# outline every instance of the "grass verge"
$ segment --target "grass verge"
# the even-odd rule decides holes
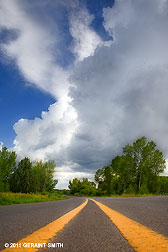
[[[0,192],[0,205],[7,205],[16,204],[27,203],[40,202],[49,201],[62,200],[67,198],[63,195],[58,194],[54,193],[48,195],[30,194],[18,193],[4,192]]]

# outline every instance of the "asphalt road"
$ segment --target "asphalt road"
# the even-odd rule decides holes
[[[155,231],[168,237],[168,196],[153,196],[149,197],[137,197],[111,198],[94,198],[101,203],[106,205],[111,208],[136,221],[154,230]]]
[[[89,201],[86,207],[66,226],[63,230],[58,233],[55,238],[50,241],[53,243],[63,243],[63,248],[58,248],[54,251],[65,252],[121,252],[119,251],[126,252],[132,252],[134,251],[116,227],[94,202]],[[45,250],[43,249],[39,251],[53,251],[54,249],[49,248]]]
[[[64,244],[64,248],[56,248],[55,251],[82,252],[105,252],[118,251],[129,252],[134,251],[127,241],[113,223],[95,203],[89,200],[88,204],[84,208],[68,225],[53,238],[49,241],[51,242]],[[0,250],[4,249],[4,242],[17,242],[17,241],[58,218],[79,205],[85,201],[85,198],[72,197],[67,200],[53,202],[49,202],[4,206],[0,207]],[[134,220],[168,237],[168,196],[158,197],[121,198],[94,198],[98,201]],[[51,251],[52,249],[42,249],[39,251]]]
[[[53,221],[71,210],[78,206],[85,201],[85,198],[72,197],[66,200],[52,201],[48,202],[30,203],[13,205],[5,206],[0,206],[0,250],[4,249],[4,244],[18,241],[24,237]]]

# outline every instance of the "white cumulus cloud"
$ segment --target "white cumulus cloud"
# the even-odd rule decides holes
[[[78,60],[81,61],[90,56],[93,56],[95,51],[98,46],[102,46],[102,45],[106,46],[110,46],[111,45],[111,41],[103,41],[102,39],[91,26],[91,24],[94,18],[94,16],[88,13],[87,9],[84,8],[79,10],[74,9],[71,13],[70,18],[70,31],[72,36],[74,40],[73,41],[72,50],[75,54],[76,55]]]
[[[94,52],[98,45],[102,44],[102,40],[99,36],[94,30],[89,27],[91,23],[94,18],[93,15],[89,15],[88,11],[85,9],[78,11],[73,11],[71,15],[70,22],[70,30],[71,34],[74,39],[73,43],[72,50],[77,56],[80,61],[81,61],[89,56],[94,54]]]
[[[26,83],[51,94],[57,101],[49,107],[48,111],[42,112],[41,118],[35,118],[34,120],[22,119],[15,123],[14,128],[17,135],[14,141],[15,149],[20,158],[28,156],[32,159],[41,159],[45,160],[52,159],[56,159],[56,163],[60,165],[64,164],[68,159],[67,149],[76,130],[78,125],[77,118],[77,114],[71,103],[71,99],[68,94],[71,85],[68,79],[72,71],[72,66],[66,68],[60,65],[59,59],[66,56],[60,50],[63,38],[60,37],[61,32],[56,22],[46,12],[46,24],[43,20],[45,16],[37,17],[32,14],[34,7],[46,7],[47,3],[44,1],[37,1],[30,6],[29,1],[11,0],[0,0],[0,31],[6,30],[13,33],[14,39],[1,43],[0,47],[1,51],[8,61],[14,62],[23,76]],[[82,52],[87,57],[92,54],[100,40],[99,36],[94,31],[89,28],[90,21],[86,22],[83,18],[79,24],[85,28],[85,36],[87,33],[87,38],[92,38],[86,43],[82,44],[82,48],[75,49],[75,53],[81,55]],[[78,1],[56,1],[53,6],[63,6],[68,9],[70,17],[74,8],[78,8],[77,12],[84,13],[79,7]],[[71,28],[71,32],[73,33],[74,45],[77,45],[77,40],[80,36],[74,33]],[[93,39],[97,39],[96,46],[93,46]],[[72,21],[72,26],[75,26],[75,21]],[[80,21],[76,20],[78,24]]]
[[[167,49],[168,39],[167,29],[168,23],[168,13],[162,8],[159,1],[120,1],[115,1],[115,5],[111,8],[104,9],[104,25],[108,32],[113,35],[114,39],[113,43],[110,48],[103,47],[96,51],[93,57],[89,57],[76,66],[75,72],[72,78],[76,86],[76,89],[72,89],[71,94],[73,98],[73,105],[77,111],[80,128],[74,138],[70,152],[72,160],[79,163],[85,169],[89,168],[95,170],[103,165],[110,162],[114,156],[121,153],[123,146],[144,135],[154,140],[164,153],[166,158],[168,155],[167,149],[168,135],[168,128],[167,130],[168,118],[167,114],[168,106],[168,102],[167,98],[168,90],[167,82],[168,78],[168,53]],[[164,1],[166,8],[168,3]]]
[[[56,30],[53,35],[46,23],[44,27],[26,12],[24,1],[1,0],[0,17],[1,28],[17,30],[17,38],[1,47],[4,53],[15,60],[17,65],[25,80],[51,94],[57,99],[56,103],[50,106],[48,112],[42,112],[41,118],[37,118],[33,120],[21,119],[13,126],[17,134],[15,141],[15,150],[22,156],[26,155],[32,158],[55,159],[57,164],[56,176],[60,179],[60,187],[64,187],[68,180],[74,177],[84,177],[93,178],[93,174],[97,169],[110,162],[113,157],[121,152],[124,145],[144,135],[156,142],[158,146],[164,153],[166,158],[168,158],[167,144],[168,140],[168,131],[167,127],[168,121],[168,101],[167,97],[168,91],[168,52],[167,48],[168,42],[168,2],[164,0],[143,0],[139,1],[127,0],[116,0],[114,6],[103,9],[104,25],[105,29],[113,38],[113,43],[105,43],[93,28],[91,28],[91,23],[94,17],[84,8],[80,10],[78,1],[71,1],[69,15],[69,30],[72,36],[71,49],[78,59],[67,68],[60,66],[57,59],[59,47],[59,28],[56,23]],[[62,2],[67,6],[66,0]]]

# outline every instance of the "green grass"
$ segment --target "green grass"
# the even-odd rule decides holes
[[[61,200],[66,199],[66,197],[62,195],[56,193],[52,193],[48,195],[32,194],[17,193],[5,192],[0,192],[0,205],[8,205],[15,204],[28,203],[39,202],[50,201]]]

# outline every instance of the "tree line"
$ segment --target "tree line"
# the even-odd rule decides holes
[[[17,163],[17,157],[15,151],[9,152],[5,146],[0,152],[0,192],[6,192],[10,191],[12,192],[31,193],[35,193],[39,192],[42,193],[49,192],[53,191],[53,190],[56,185],[58,181],[53,179],[53,175],[55,166],[55,163],[52,161],[45,162],[39,161],[32,163],[30,159],[26,157]]]
[[[85,178],[81,180],[76,178],[69,182],[69,191],[64,191],[67,193],[78,196],[91,196],[131,194],[146,194],[150,193],[155,194],[168,194],[168,177],[161,175],[167,165],[161,151],[157,149],[156,144],[152,141],[148,141],[146,137],[141,137],[131,144],[126,145],[123,149],[122,155],[114,157],[111,163],[96,171],[95,176],[95,182],[89,180]],[[41,161],[33,162],[27,157],[18,162],[16,154],[14,151],[8,151],[6,147],[3,147],[0,151],[0,191],[3,192],[7,191],[27,193],[34,193],[41,192],[39,193],[52,192],[58,182],[53,176],[55,167],[54,161],[43,162]]]
[[[70,194],[79,195],[87,195],[94,196],[107,195],[111,195],[118,194],[116,195],[127,194],[168,194],[168,177],[159,175],[165,170],[166,163],[162,152],[156,148],[156,144],[152,141],[148,141],[146,137],[141,137],[131,144],[126,145],[123,149],[122,155],[115,157],[110,164],[102,168],[97,170],[95,174],[95,179],[96,183],[90,182],[86,179],[80,180],[76,178],[69,182]]]

